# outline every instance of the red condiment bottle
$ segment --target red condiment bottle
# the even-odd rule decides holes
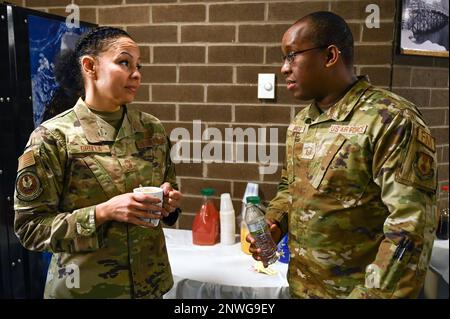
[[[203,203],[200,210],[197,214],[194,219],[192,228],[193,240],[193,244],[198,245],[213,245],[219,242],[220,237],[219,228],[219,213],[212,201],[210,197],[214,194],[215,190],[212,188],[204,188],[200,191],[203,196]]]

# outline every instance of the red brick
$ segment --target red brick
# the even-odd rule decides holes
[[[204,90],[203,86],[197,85],[152,85],[152,100],[155,102],[159,101],[164,102],[203,102],[204,98]]]
[[[361,67],[360,75],[361,74],[368,75],[371,83],[374,85],[380,86],[384,86],[386,87],[390,85],[391,78],[391,74],[390,67]]]
[[[137,43],[160,43],[177,42],[177,26],[129,26],[127,29],[129,33]]]
[[[403,97],[417,105],[419,107],[427,107],[429,106],[430,96],[430,90],[428,89],[403,88],[402,88],[393,88],[393,92]]]
[[[218,42],[235,42],[235,26],[206,25],[199,26],[195,26],[181,26],[181,42],[207,42],[211,43]]]
[[[205,47],[201,46],[159,46],[154,48],[153,55],[154,53],[154,63],[205,63]]]
[[[176,118],[176,108],[175,104],[149,103],[142,103],[136,102],[138,103],[133,103],[132,108],[141,110],[142,111],[150,114],[162,121],[174,121]],[[169,135],[170,131],[168,134]]]
[[[264,25],[239,25],[239,42],[272,42],[281,43],[282,36],[285,32],[290,26],[290,24],[268,24]]]
[[[209,49],[209,55],[208,59],[209,63],[263,63],[263,48],[258,46],[210,46]]]
[[[176,66],[156,66],[152,65],[150,66],[143,66],[141,70],[142,78],[142,83],[172,83],[176,82]]]
[[[169,22],[201,22],[205,21],[206,17],[206,7],[203,5],[168,5],[164,6],[152,6],[152,18],[154,23]]]
[[[231,122],[231,106],[227,105],[180,105],[179,110],[179,115],[180,121],[185,121],[200,120],[204,122]]]
[[[408,66],[394,66],[393,73],[393,79],[392,86],[397,87],[409,87],[411,82],[411,74],[412,68]]]
[[[267,64],[272,63],[278,64],[281,69],[282,61],[282,55],[281,46],[279,45],[272,47],[267,47],[266,50],[266,62]]]
[[[288,107],[277,106],[261,105],[236,105],[235,110],[235,118],[236,122],[257,123],[290,123],[290,108]]]
[[[207,91],[207,102],[230,103],[258,103],[257,94],[257,86],[235,86],[221,85],[219,86],[208,86]]]
[[[278,168],[274,174],[266,174],[262,175],[263,177],[264,182],[278,182],[281,180],[281,176],[282,166],[280,165],[276,167]]]
[[[203,175],[203,164],[201,163],[177,163],[179,164],[175,164],[175,168],[177,176],[178,177],[185,177],[189,176],[196,177],[202,177]]]
[[[448,127],[444,127],[432,128],[434,127],[430,128],[432,136],[435,137],[437,146],[438,145],[445,144],[449,144],[449,129]]]
[[[149,85],[141,84],[137,91],[135,98],[135,101],[143,101],[148,102],[149,100]]]
[[[356,45],[354,52],[354,63],[357,64],[369,65],[382,64],[390,64],[391,62],[392,50],[391,46],[387,45]]]
[[[128,4],[145,4],[152,3],[150,4],[163,3],[173,3],[178,1],[176,0],[141,0],[126,0],[124,1]]]
[[[180,66],[179,73],[179,78],[181,83],[231,83],[233,79],[233,68],[230,66]]]
[[[446,164],[442,164],[438,165],[438,180],[441,181],[448,181],[449,179],[449,166],[447,162]]]
[[[442,88],[448,87],[448,69],[426,68],[413,68],[412,71],[411,84],[414,88],[414,86],[419,87]]]
[[[150,48],[148,46],[144,46],[140,45],[139,47],[140,51],[140,62],[143,63],[150,63]]]
[[[216,190],[216,195],[219,195],[223,193],[231,193],[231,182],[229,181],[216,180],[206,179],[182,178],[181,181],[181,192],[185,195],[189,194],[196,195],[200,195],[201,188],[211,187]]]
[[[213,178],[218,178],[238,180],[253,181],[259,179],[259,168],[258,170],[259,165],[255,164],[240,164],[242,163],[236,164],[227,164],[221,163],[223,164],[207,164],[207,176]]]
[[[448,88],[446,89],[432,89],[431,92],[431,99],[430,106],[435,107],[440,107],[449,106],[449,93]]]
[[[287,21],[293,23],[305,15],[317,11],[328,11],[328,2],[323,1],[317,2],[310,2],[303,2],[299,3],[287,2],[273,3],[269,3],[269,13],[268,17],[269,21]]]
[[[434,108],[430,109],[426,108],[428,109],[421,109],[425,122],[428,126],[443,126],[449,123],[446,123],[446,118],[447,110],[445,109],[440,109]]]
[[[129,6],[125,7],[102,8],[98,9],[98,18],[99,24],[113,25],[114,24],[128,24],[149,23],[150,16],[150,12],[149,7],[143,6]]]
[[[259,182],[258,185],[259,193],[258,191],[258,196],[259,196],[264,200],[265,200],[269,201],[275,197],[277,190],[278,184],[276,183],[263,183]],[[247,182],[234,182],[233,185],[233,197],[242,199],[245,193],[246,185],[247,187]]]
[[[264,20],[264,3],[248,3],[244,4],[214,4],[210,5],[209,10],[209,22],[225,22],[260,21]]]

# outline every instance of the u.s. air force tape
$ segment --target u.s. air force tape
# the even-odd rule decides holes
[[[39,197],[43,190],[42,185],[38,177],[33,171],[27,171],[20,174],[17,179],[16,184],[17,198],[23,201],[31,201]]]

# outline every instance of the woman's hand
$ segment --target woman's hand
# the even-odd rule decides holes
[[[162,214],[165,218],[166,217],[177,208],[180,208],[183,195],[178,191],[173,189],[170,183],[166,182],[160,186],[163,190],[163,205]]]
[[[157,205],[161,201],[154,196],[138,193],[127,193],[116,196],[105,202],[97,205],[95,213],[96,219],[96,226],[99,226],[105,222],[111,220],[129,223],[150,228],[155,228],[150,222],[146,222],[140,219],[142,218],[153,218],[161,219],[162,215],[149,213],[149,211],[153,211],[157,212],[161,211],[161,207]]]

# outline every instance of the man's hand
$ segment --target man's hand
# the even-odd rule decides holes
[[[256,247],[256,242],[255,240],[250,233],[246,236],[246,241],[250,243],[250,247],[249,250],[255,260],[262,261],[265,268],[266,267],[268,266],[267,261],[263,260],[263,259],[261,255],[261,249]],[[280,241],[282,233],[280,228],[276,222],[272,220],[266,220],[267,224],[268,224],[269,228],[272,238],[276,244]]]

